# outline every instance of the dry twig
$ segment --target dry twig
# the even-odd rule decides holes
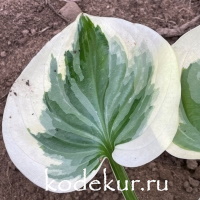
[[[55,10],[55,8],[51,5],[50,0],[45,0],[45,4],[58,16],[64,21],[67,23],[69,22],[60,14],[59,13],[59,12]]]
[[[183,35],[186,31],[188,29],[194,26],[195,26],[195,25],[200,19],[200,15],[196,16],[195,18],[179,27],[173,28],[174,29],[165,28],[161,28],[157,29],[157,32],[164,37],[172,37],[179,36]]]
[[[37,33],[39,33],[40,34],[51,28],[51,27],[48,26],[46,27]]]
[[[6,175],[8,179],[9,186],[11,189],[12,186],[11,185],[9,173],[9,169],[10,169],[9,165],[7,165]]]

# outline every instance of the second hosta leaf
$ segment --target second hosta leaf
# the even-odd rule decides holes
[[[47,168],[49,179],[56,180],[53,186],[57,186],[60,180],[70,180],[72,185],[78,180],[83,180],[83,169],[86,169],[87,182],[96,174],[102,163],[104,158],[113,158],[119,164],[132,167],[144,164],[152,160],[163,152],[172,141],[178,124],[178,108],[180,93],[180,88],[177,64],[174,54],[169,44],[159,35],[147,27],[112,18],[104,18],[80,15],[75,22],[48,43],[31,62],[13,86],[11,95],[8,99],[4,117],[4,138],[9,154],[16,165],[27,177],[40,186],[44,188],[44,169]],[[15,158],[14,153],[18,152],[24,160],[30,163],[25,167]],[[34,177],[29,170],[34,169],[39,178]],[[10,146],[11,142],[17,145]]]
[[[200,26],[198,26],[181,37],[173,46],[174,49],[177,56],[181,72],[181,83],[182,89],[180,109],[179,111],[180,115],[180,121],[178,130],[173,142],[169,147],[168,152],[175,156],[180,158],[191,159],[200,159]]]

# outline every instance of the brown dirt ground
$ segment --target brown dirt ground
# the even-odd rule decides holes
[[[67,24],[46,6],[42,0],[0,0],[0,52],[2,55],[0,58],[0,117],[1,121],[6,98],[1,99],[9,90],[14,81],[31,59],[41,48],[50,39],[57,33],[64,28]],[[161,1],[157,0],[83,0],[78,3],[82,11],[94,15],[119,17],[134,22],[141,23],[155,29],[163,27],[172,28],[183,24],[200,14],[200,0],[165,0]],[[145,200],[198,200],[200,197],[200,186],[190,186],[187,181],[190,179],[191,184],[193,185],[190,177],[200,178],[197,173],[200,171],[200,161],[195,175],[195,171],[187,168],[186,160],[177,159],[164,152],[159,158],[147,165],[132,169],[127,169],[130,179],[140,179],[143,184],[140,185],[145,187],[146,180],[151,179],[169,179],[169,190],[166,192],[158,192],[154,186],[151,191],[144,191],[138,190],[137,193],[140,199]],[[103,199],[122,200],[123,198],[121,194],[117,192],[93,192],[89,190],[82,192],[75,192],[68,194],[56,194],[47,192],[33,184],[20,173],[11,162],[5,149],[3,141],[2,135],[0,132],[0,200],[62,200]],[[52,0],[52,4],[58,11],[66,2],[60,1]],[[101,170],[95,178],[103,182],[103,176]],[[108,178],[113,179],[112,174],[107,163],[103,164],[108,168]],[[178,38],[170,38],[169,42],[172,43]],[[43,30],[47,27],[50,27],[45,31]]]

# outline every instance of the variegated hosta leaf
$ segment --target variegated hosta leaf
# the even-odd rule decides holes
[[[168,149],[168,152],[175,156],[180,158],[191,159],[200,159],[200,25],[198,27],[190,31],[184,35],[173,45],[173,49],[174,49],[177,56],[178,62],[181,69],[181,83],[182,89],[180,109],[180,118],[179,127],[176,135],[172,143]]]
[[[120,19],[110,18],[103,18],[84,15],[80,15],[77,20],[52,39],[32,60],[14,84],[6,105],[3,127],[5,144],[11,158],[18,168],[34,183],[45,188],[45,178],[44,169],[48,169],[49,180],[55,180],[51,186],[56,188],[61,180],[70,180],[73,185],[78,180],[83,180],[83,169],[86,169],[87,183],[95,175],[106,157],[114,159],[118,163],[124,166],[139,166],[150,161],[162,153],[172,141],[178,125],[178,108],[180,93],[179,74],[175,56],[169,44],[160,36],[152,30],[142,25],[134,24]],[[82,181],[77,187],[82,187]],[[62,192],[57,189],[56,192]]]

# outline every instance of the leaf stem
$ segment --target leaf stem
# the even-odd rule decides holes
[[[110,157],[108,158],[113,172],[117,181],[120,181],[120,189],[123,190],[125,187],[126,189],[126,183],[128,180],[127,186],[128,184],[128,190],[126,190],[122,191],[124,198],[127,200],[138,200],[138,199],[134,191],[132,191],[131,183],[123,166],[122,166],[118,164],[113,160],[112,156],[108,156]]]

